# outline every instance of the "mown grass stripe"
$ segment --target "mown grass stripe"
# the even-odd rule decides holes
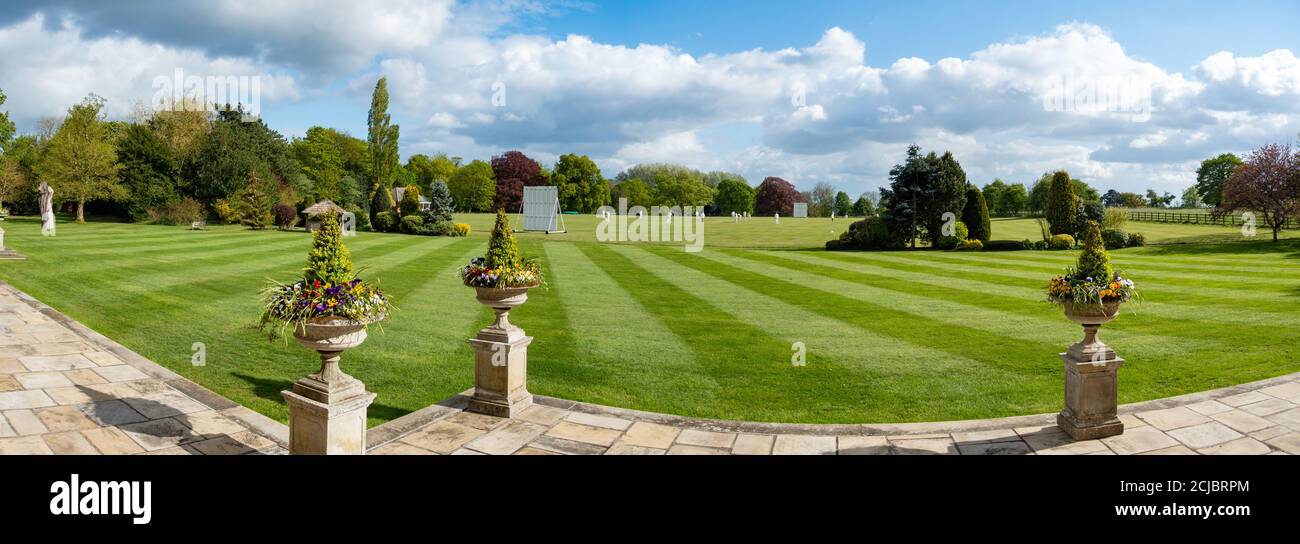
[[[182,305],[150,300],[136,310],[150,318],[128,326],[115,321],[105,324],[123,344],[192,379],[213,380],[228,388],[232,399],[284,421],[287,417],[279,392],[291,379],[312,372],[319,363],[318,357],[302,349],[292,340],[267,341],[265,334],[254,330],[261,307],[256,292],[263,284],[257,276],[233,275],[221,279],[217,286],[193,287],[182,296],[196,297],[203,292],[226,293],[205,300],[202,305]],[[394,297],[399,309],[392,319],[401,319],[406,293],[424,284],[422,274],[430,260],[449,262],[475,248],[475,242],[433,244],[424,241],[392,253],[382,262],[359,260],[358,265],[373,267],[377,275],[393,276],[394,281],[383,283],[385,291]],[[402,361],[423,356],[404,350],[404,337],[373,333],[365,348],[354,350],[345,356],[345,370],[365,379],[372,376],[383,382],[383,364],[371,360]],[[419,404],[432,396],[421,396],[419,387],[409,383],[402,387],[389,390],[372,415],[372,421],[388,420],[403,410],[413,410],[446,397]],[[204,342],[208,346],[209,364],[203,368],[188,365],[189,345],[194,341]],[[177,326],[183,323],[188,334],[177,335]]]
[[[562,307],[567,318],[568,336],[582,338],[563,359],[548,350],[543,353],[545,363],[536,366],[540,372],[536,378],[552,393],[563,398],[649,410],[674,412],[688,408],[681,393],[683,387],[691,390],[694,396],[715,397],[718,384],[703,373],[690,348],[640,305],[633,296],[582,252],[568,243],[542,243],[548,266],[548,290],[535,290],[529,301]]]
[[[642,266],[624,252],[635,250],[628,245],[575,244],[578,248],[629,293],[666,328],[691,349],[702,370],[718,387],[707,394],[686,390],[679,391],[685,400],[694,399],[684,413],[693,417],[712,412],[716,417],[735,418],[748,417],[766,421],[777,421],[797,416],[801,420],[819,421],[825,419],[824,384],[837,378],[831,364],[797,368],[790,366],[791,348],[787,342],[770,336],[760,329],[717,308],[711,299],[701,298],[683,290]]]
[[[1218,303],[1213,312],[1199,312],[1197,320],[1210,323],[1248,325],[1267,323],[1295,323],[1300,317],[1289,312],[1281,312],[1266,308],[1235,307],[1225,308],[1222,299],[1209,295],[1199,294],[1194,290],[1179,294],[1176,301],[1161,302],[1151,298],[1144,302],[1145,309],[1158,315],[1173,317],[1185,316],[1187,312],[1185,308]],[[1038,277],[1035,273],[1009,269],[1000,269],[995,272],[983,267],[951,263],[939,265],[931,260],[929,269],[932,273],[961,279],[991,277],[1010,277],[1032,282]],[[913,267],[917,260],[898,257],[893,255],[875,254],[867,256],[846,254],[847,258],[858,259],[887,266],[890,262],[905,267]],[[1130,276],[1139,282],[1140,290],[1147,280],[1139,276]],[[1047,277],[1043,276],[1040,281],[1045,285]],[[937,256],[934,260],[943,260]]]
[[[826,421],[854,422],[869,421],[918,421],[933,417],[934,405],[922,401],[929,395],[962,400],[946,403],[943,409],[969,417],[992,406],[1002,407],[1016,405],[1022,383],[1019,372],[998,368],[963,356],[875,332],[862,324],[871,314],[871,309],[855,304],[821,304],[812,309],[782,298],[786,285],[759,277],[736,282],[712,274],[715,264],[697,256],[684,254],[677,250],[656,251],[645,248],[629,257],[646,262],[646,268],[685,290],[714,301],[719,308],[787,342],[802,342],[807,349],[808,365],[832,365],[836,368],[835,388],[826,388]],[[935,375],[961,375],[964,379],[935,383],[931,378]],[[845,312],[826,316],[829,309],[841,309]],[[983,391],[976,392],[970,385],[978,383]]]

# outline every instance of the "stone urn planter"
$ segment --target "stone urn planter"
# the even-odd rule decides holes
[[[377,394],[367,392],[363,383],[340,369],[339,363],[343,352],[362,344],[367,337],[366,327],[369,322],[336,317],[318,317],[296,326],[293,333],[294,338],[304,347],[319,353],[321,360],[320,370],[293,383],[291,390],[283,391],[282,395],[290,407],[290,452],[294,454],[364,454],[366,445],[366,413]]]
[[[318,317],[297,326],[294,331],[294,337],[303,347],[320,353],[321,365],[319,372],[300,379],[294,386],[294,390],[307,397],[324,403],[364,393],[364,384],[341,370],[339,364],[343,352],[361,345],[367,338],[366,329],[368,322],[336,317]]]
[[[1121,434],[1124,426],[1117,418],[1117,370],[1124,362],[1112,349],[1097,338],[1099,327],[1117,318],[1120,304],[1116,301],[1079,305],[1068,302],[1063,304],[1065,316],[1070,320],[1081,325],[1085,336],[1060,355],[1065,367],[1065,405],[1057,420],[1059,426],[1076,440],[1096,439]]]
[[[532,396],[527,390],[527,369],[526,350],[532,339],[521,328],[510,323],[508,319],[509,311],[527,302],[529,290],[535,287],[474,287],[478,303],[493,309],[496,321],[482,329],[469,342],[475,351],[475,389],[466,409],[471,411],[501,417],[513,417],[532,405]]]

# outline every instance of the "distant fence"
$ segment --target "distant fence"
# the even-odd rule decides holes
[[[1143,222],[1190,224],[1226,226],[1241,226],[1245,221],[1240,213],[1228,214],[1218,217],[1206,212],[1163,212],[1141,211],[1128,211],[1128,220]],[[1286,228],[1300,228],[1300,220],[1293,219],[1287,223]],[[1263,227],[1263,217],[1256,217],[1256,224]]]

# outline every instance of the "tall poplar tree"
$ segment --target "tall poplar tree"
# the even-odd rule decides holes
[[[374,224],[376,214],[385,211],[392,211],[395,206],[389,187],[396,176],[400,165],[398,155],[399,126],[391,123],[391,115],[387,112],[389,99],[386,77],[381,77],[377,83],[372,95],[372,101],[368,116],[368,145],[371,161],[372,175],[370,219]]]

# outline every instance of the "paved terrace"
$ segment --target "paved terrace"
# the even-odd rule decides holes
[[[856,454],[879,455],[934,454],[1300,454],[1300,373],[1233,387],[1119,407],[1126,429],[1122,436],[1076,443],[1054,426],[1054,414],[984,420],[886,425],[790,425],[694,419],[536,397],[537,404],[513,420],[465,412],[464,394],[369,430],[370,454],[592,454]],[[0,281],[0,454],[284,454],[288,427],[222,397],[142,357]]]

